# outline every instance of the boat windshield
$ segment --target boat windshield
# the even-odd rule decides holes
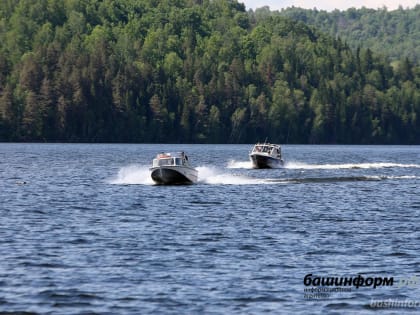
[[[273,147],[268,145],[256,145],[253,150],[254,152],[258,152],[269,153],[272,151]]]
[[[269,144],[259,144],[255,145],[252,151],[252,152],[263,153],[274,156],[281,156],[281,151],[280,146]]]
[[[171,165],[172,163],[172,158],[166,158],[162,159],[163,158],[159,159],[154,159],[153,162],[153,167],[162,166]]]
[[[256,147],[255,145],[253,151],[256,152],[263,152],[263,146],[256,145]]]
[[[177,157],[171,157],[167,158],[153,159],[153,167],[163,166],[174,165],[183,165],[183,162],[181,158]]]

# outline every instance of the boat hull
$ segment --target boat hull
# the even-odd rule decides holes
[[[279,168],[284,166],[284,163],[282,159],[277,159],[270,156],[259,154],[250,154],[250,158],[253,166],[253,168],[261,169],[274,168]]]
[[[174,185],[191,184],[196,183],[198,178],[198,174],[197,170],[188,167],[170,166],[166,166],[164,167],[159,167],[151,168],[151,176],[154,182],[158,184],[165,185]]]

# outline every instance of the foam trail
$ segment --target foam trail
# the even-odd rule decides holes
[[[310,177],[290,178],[268,179],[266,180],[275,183],[301,183],[299,184],[308,183],[323,183],[344,182],[348,182],[371,181],[394,180],[403,180],[416,179],[420,178],[420,177],[416,176],[384,176],[381,175],[377,176],[348,176],[326,177]]]
[[[387,168],[420,168],[420,165],[416,164],[410,164],[388,163],[383,162],[375,163],[359,163],[337,164],[308,164],[296,161],[285,162],[285,168],[290,169],[364,169]]]
[[[200,183],[220,185],[245,185],[266,184],[270,184],[266,180],[248,177],[243,175],[239,175],[227,173],[223,173],[223,172],[213,167],[201,166],[203,167],[198,167],[198,180]]]
[[[242,161],[230,160],[228,163],[227,168],[232,169],[237,169],[241,168],[246,169],[251,169],[252,167],[252,162],[248,160],[249,161]]]
[[[420,179],[420,177],[419,176],[409,175],[403,175],[401,176],[384,176],[385,179],[397,180],[400,179]]]
[[[124,185],[138,184],[149,185],[155,184],[151,178],[149,168],[145,166],[134,165],[130,165],[121,168],[118,173],[117,177],[109,181],[111,184]]]

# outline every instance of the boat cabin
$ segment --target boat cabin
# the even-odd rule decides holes
[[[254,153],[261,154],[266,154],[275,157],[281,158],[281,149],[279,145],[267,143],[263,143],[263,144],[258,143],[256,144],[255,144],[251,153],[252,154],[256,154]]]
[[[178,152],[176,153],[161,153],[157,155],[155,159],[153,159],[153,163],[152,167],[169,166],[182,166],[188,164],[188,158],[185,154],[184,152]]]

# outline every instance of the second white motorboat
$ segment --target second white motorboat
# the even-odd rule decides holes
[[[253,148],[249,155],[251,161],[254,168],[276,168],[285,166],[282,157],[281,149],[280,145],[267,143],[256,143]]]

